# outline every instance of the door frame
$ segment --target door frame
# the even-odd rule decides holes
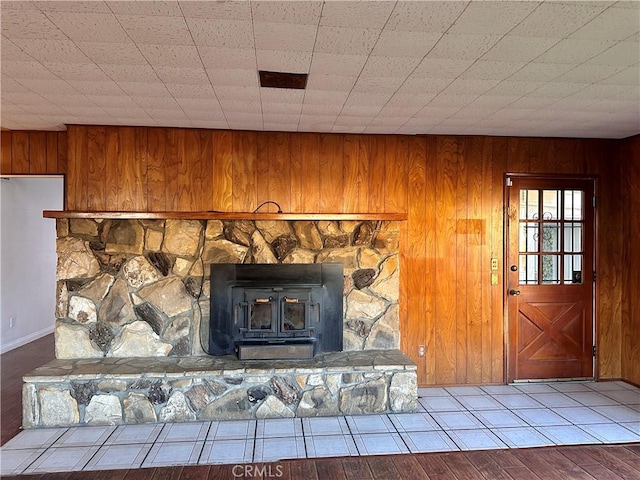
[[[598,238],[599,213],[597,209],[599,193],[598,189],[599,175],[587,174],[568,174],[505,172],[503,179],[503,257],[502,261],[503,311],[503,338],[504,342],[503,349],[504,360],[503,365],[503,372],[505,383],[509,383],[509,340],[510,336],[509,325],[509,291],[508,278],[509,230],[508,226],[509,212],[509,190],[508,181],[511,177],[538,180],[581,180],[593,182],[594,201],[593,222],[593,260],[594,278],[592,292],[592,343],[597,352],[593,356],[593,377],[595,381],[599,380],[599,341],[598,333],[599,329],[598,316],[599,283],[596,278],[599,264],[599,245]]]

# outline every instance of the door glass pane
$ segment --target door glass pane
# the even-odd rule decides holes
[[[519,264],[519,284],[538,284],[538,255],[520,255]]]
[[[560,255],[542,255],[542,284],[557,284],[560,282],[559,261]]]
[[[251,305],[250,326],[250,330],[272,330],[272,306],[269,300],[263,301],[262,299],[258,299]]]
[[[285,302],[283,306],[283,331],[302,330],[305,328],[305,303],[293,303]]]
[[[541,250],[544,252],[556,252],[560,251],[560,224],[556,223],[544,222],[542,225],[543,232],[541,246]]]
[[[539,190],[520,190],[520,219],[534,219],[538,218],[539,204]]]
[[[582,284],[582,255],[565,255],[564,260],[564,283],[569,284]]]
[[[522,252],[538,252],[538,231],[539,227],[538,223],[534,223],[520,222],[520,227],[519,250]]]
[[[564,192],[564,220],[583,220],[583,192],[578,190],[568,190]]]
[[[543,190],[542,220],[552,220],[559,219],[561,191],[557,190]]]
[[[582,252],[582,224],[578,223],[566,223],[564,227],[564,251],[569,252]]]

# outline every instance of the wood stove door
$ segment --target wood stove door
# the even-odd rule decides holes
[[[242,302],[243,309],[245,313],[242,331],[249,337],[278,336],[278,295],[271,289],[244,289],[244,302]]]
[[[283,336],[291,337],[302,336],[310,336],[310,315],[311,295],[309,289],[305,290],[288,290],[280,294],[280,331]]]

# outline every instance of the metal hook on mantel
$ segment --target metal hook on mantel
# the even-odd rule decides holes
[[[279,204],[278,203],[274,201],[269,200],[260,204],[253,212],[254,213],[258,213],[258,210],[264,206],[264,205],[271,204],[275,205],[278,209],[277,213],[283,213],[281,208]]]

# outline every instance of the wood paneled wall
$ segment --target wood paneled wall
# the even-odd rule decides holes
[[[490,285],[490,258],[503,259],[503,185],[505,173],[585,174],[599,176],[598,235],[599,244],[597,309],[598,313],[599,375],[603,378],[618,378],[622,375],[620,354],[622,302],[621,283],[622,258],[620,172],[615,166],[616,141],[600,140],[433,136],[425,137],[247,132],[173,129],[70,126],[68,131],[67,208],[71,210],[201,211],[252,212],[262,201],[275,200],[286,213],[349,213],[404,212],[409,216],[402,233],[401,318],[402,349],[417,363],[420,385],[502,383],[504,379],[504,332],[502,271],[498,287]],[[417,357],[418,345],[426,345],[426,357]],[[275,211],[272,205],[262,211]]]
[[[67,151],[67,132],[13,131],[2,131],[0,141],[0,174],[7,175],[49,175],[66,173]]]
[[[622,171],[622,197],[621,210],[623,218],[623,235],[626,240],[623,249],[622,287],[624,300],[622,312],[621,347],[622,378],[640,386],[640,273],[640,249],[637,242],[640,237],[640,135],[624,141],[621,146],[619,155]]]

